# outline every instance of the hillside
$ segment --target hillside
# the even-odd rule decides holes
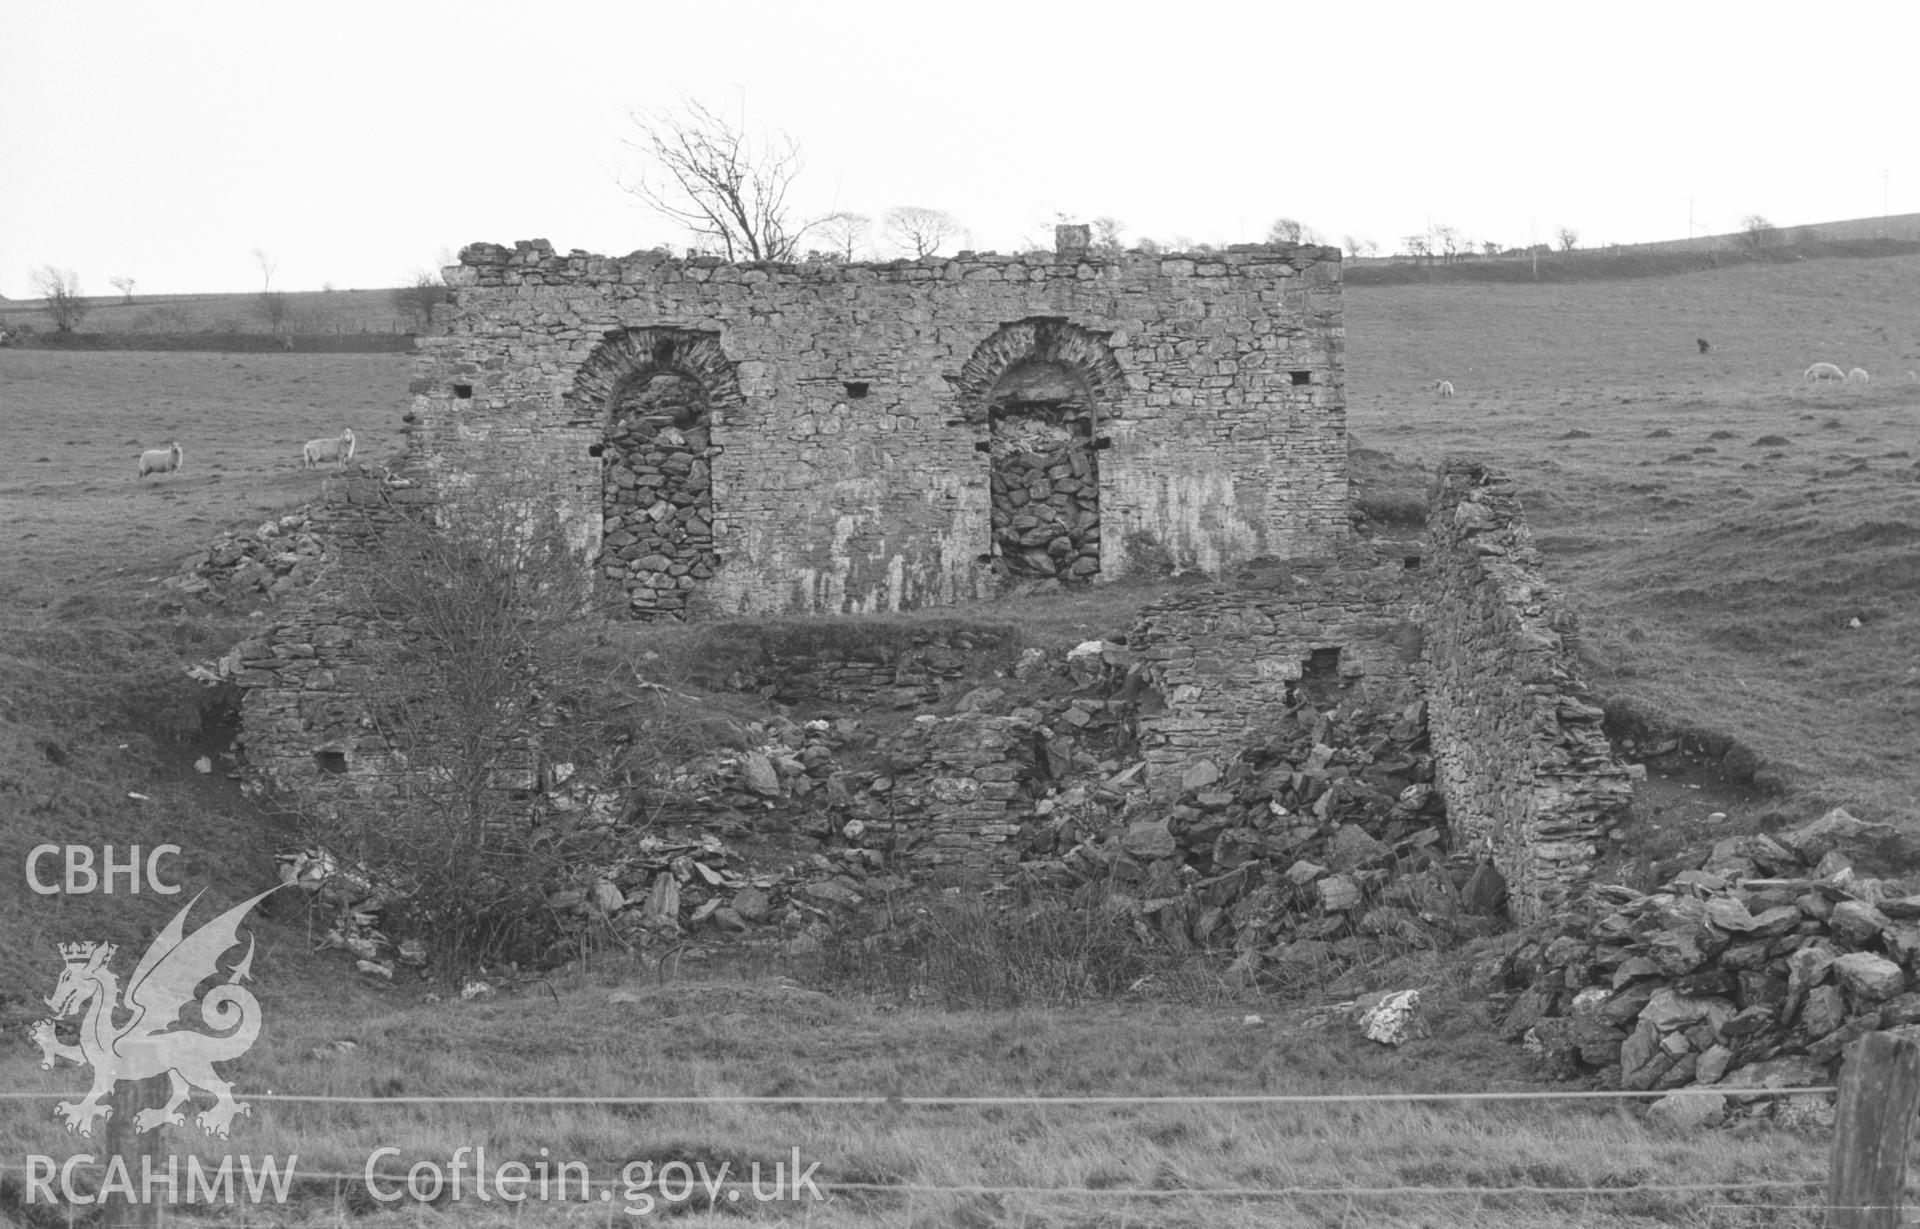
[[[1920,515],[1920,383],[1907,378],[1920,364],[1920,257],[1747,266],[1648,282],[1593,282],[1562,286],[1353,287],[1347,295],[1350,425],[1356,438],[1414,461],[1469,451],[1515,473],[1550,570],[1585,613],[1598,686],[1644,707],[1738,734],[1820,793],[1890,818],[1920,816],[1920,769],[1913,736],[1920,727]],[[1869,387],[1804,384],[1800,373],[1818,359],[1868,369]],[[1445,377],[1458,395],[1443,401],[1422,385]]]

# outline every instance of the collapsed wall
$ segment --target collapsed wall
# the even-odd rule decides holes
[[[348,578],[375,555],[402,520],[422,521],[436,514],[432,490],[402,474],[356,465],[327,481],[306,519],[308,533],[325,544],[325,558],[313,582],[289,602],[273,626],[237,645],[219,663],[222,676],[240,688],[241,731],[236,745],[244,751],[245,790],[307,799],[396,797],[402,781],[420,779],[422,770],[390,738],[413,693],[432,684],[414,680],[394,637],[392,613],[370,610],[364,586]],[[494,787],[523,794],[535,784],[540,768],[533,732],[504,738],[489,768]],[[408,728],[418,756],[425,741],[421,728]],[[389,555],[383,567],[405,566]]]
[[[1343,334],[1338,251],[1304,245],[1242,245],[1217,253],[1170,256],[1089,251],[1083,227],[1063,227],[1057,252],[862,263],[742,264],[641,252],[620,258],[556,253],[545,241],[470,245],[446,274],[454,299],[417,347],[411,456],[430,482],[458,486],[510,471],[542,471],[601,575],[640,617],[901,610],[988,596],[1017,581],[1110,581],[1144,565],[1212,571],[1255,557],[1327,554],[1347,533]]]
[[[1208,783],[1243,748],[1262,739],[1281,714],[1303,701],[1325,710],[1350,693],[1379,708],[1400,707],[1413,699],[1421,633],[1412,620],[1418,556],[1353,549],[1334,559],[1274,562],[1251,571],[1232,587],[1188,590],[1141,612],[1127,643],[1144,663],[1165,707],[1140,716],[1141,739],[1152,793],[1163,801]]]
[[[1270,741],[1287,715],[1357,704],[1376,712],[1401,712],[1409,731],[1430,720],[1432,779],[1448,811],[1452,849],[1497,867],[1509,887],[1512,912],[1523,921],[1545,916],[1574,898],[1587,879],[1605,830],[1628,804],[1629,786],[1600,729],[1601,715],[1574,674],[1565,639],[1572,619],[1544,584],[1510,483],[1471,465],[1449,465],[1430,522],[1431,543],[1351,543],[1335,558],[1263,561],[1237,570],[1222,584],[1182,588],[1142,610],[1117,652],[1138,666],[1126,699],[1088,711],[1125,718],[1137,736],[1149,797],[1163,808],[1224,778],[1241,755]],[[243,690],[243,741],[251,787],[290,793],[388,792],[393,752],[367,714],[370,673],[383,667],[365,612],[352,610],[335,573],[305,591],[270,632],[238,645],[223,664]],[[891,802],[910,814],[898,844],[905,870],[959,863],[992,877],[1008,873],[1023,802],[1008,791],[1033,770],[1032,730],[1011,717],[985,721],[978,713],[926,719],[924,761],[943,766],[917,802],[905,790]],[[787,662],[774,640],[738,656],[731,685],[792,703],[825,700],[901,710],[939,704],[961,680],[965,654],[1006,635],[1005,629],[972,628],[954,640],[932,628],[913,643]],[[356,468],[328,482],[308,524],[334,560],[368,548],[382,527],[430,507],[432,492],[405,477]],[[544,775],[517,747],[513,778],[530,788]],[[876,832],[891,832],[901,816],[863,816]],[[1071,757],[1054,733],[1043,740],[1055,761]],[[1318,768],[1310,754],[1295,770],[1311,775]]]
[[[1490,860],[1509,885],[1511,915],[1523,923],[1549,917],[1575,899],[1590,880],[1606,830],[1624,816],[1632,789],[1602,730],[1603,712],[1576,671],[1570,640],[1577,628],[1573,613],[1539,575],[1539,560],[1511,481],[1469,462],[1449,461],[1428,521],[1432,552],[1424,613],[1426,687],[1437,766],[1436,783],[1446,802],[1456,847],[1474,849]]]

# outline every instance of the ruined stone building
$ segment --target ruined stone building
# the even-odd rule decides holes
[[[447,275],[454,295],[417,346],[405,477],[349,472],[314,516],[347,548],[380,517],[414,516],[465,487],[531,475],[599,576],[638,618],[854,613],[924,608],[991,596],[1028,580],[1094,584],[1139,572],[1203,571],[1227,584],[1176,593],[1143,613],[1126,638],[1156,701],[1137,712],[1144,782],[1163,804],[1255,742],[1301,684],[1351,689],[1432,729],[1431,787],[1444,797],[1452,842],[1499,867],[1520,917],[1551,913],[1578,892],[1628,794],[1566,640],[1573,622],[1544,583],[1510,482],[1466,464],[1447,468],[1423,543],[1357,544],[1349,526],[1340,265],[1333,248],[1250,245],[1210,254],[1092,253],[1082,228],[1063,227],[1056,252],[862,264],[731,264],[705,257],[559,255],[544,241],[470,245]],[[265,788],[377,785],[387,751],[357,712],[353,681],[367,673],[362,621],[321,591],[238,651],[249,772]],[[938,861],[997,875],[1013,868],[1008,840],[1032,814],[1027,768],[988,752],[1032,742],[1016,716],[974,714],[953,731],[952,763],[924,785],[935,809],[899,821],[935,833]],[[886,661],[811,662],[820,677],[867,680],[880,704],[902,681]]]
[[[1140,568],[1217,570],[1250,557],[1325,555],[1346,529],[1346,448],[1338,251],[1322,247],[1248,245],[1209,255],[1093,254],[1084,227],[1062,227],[1057,252],[861,264],[733,265],[714,258],[559,256],[543,241],[470,245],[447,275],[455,294],[437,330],[418,342],[411,455],[437,484],[454,484],[532,467],[550,475],[564,511],[607,580],[623,588],[637,616],[903,610],[983,597],[1018,579],[1109,580]]]

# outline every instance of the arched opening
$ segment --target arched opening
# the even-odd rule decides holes
[[[1012,580],[1090,581],[1100,570],[1099,485],[1091,403],[1083,380],[1063,364],[1030,360],[1007,369],[988,400],[992,554],[995,568]]]
[[[603,461],[602,573],[624,585],[634,614],[644,617],[681,613],[698,582],[713,575],[712,498],[710,470],[711,410],[705,388],[695,379],[676,372],[641,372],[618,388],[610,403]]]
[[[964,420],[984,426],[986,438],[980,447],[989,454],[991,511],[988,562],[1007,579],[1086,583],[1101,571],[1099,449],[1105,445],[1101,425],[1117,416],[1125,379],[1103,337],[1057,318],[1041,317],[1003,326],[978,346],[957,380]]]
[[[700,583],[713,575],[719,563],[714,547],[711,463],[720,450],[713,440],[714,415],[739,399],[731,368],[713,335],[665,328],[615,330],[595,352],[576,379],[574,393],[580,415],[592,414],[605,428],[598,454],[602,470],[602,540],[598,566],[602,578],[623,588],[632,614],[639,619],[682,616]]]

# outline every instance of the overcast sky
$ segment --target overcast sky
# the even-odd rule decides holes
[[[1166,4],[734,2],[509,3],[339,0],[326,4],[0,0],[0,295],[31,298],[30,270],[50,264],[76,271],[87,294],[111,294],[110,277],[133,276],[137,293],[259,290],[258,248],[276,264],[276,289],[395,286],[470,242],[534,238],[611,255],[686,239],[616,186],[632,107],[670,104],[685,93],[796,138],[807,158],[792,201],[801,215],[915,204],[945,209],[967,226],[958,246],[1008,251],[1050,239],[1055,215],[1119,217],[1129,238],[1255,241],[1283,214],[1335,241],[1353,233],[1394,251],[1405,236],[1444,222],[1471,239],[1523,245],[1569,225],[1588,246],[1731,230],[1756,211],[1781,226],[1920,210],[1920,3],[1699,3],[1212,2]]]

